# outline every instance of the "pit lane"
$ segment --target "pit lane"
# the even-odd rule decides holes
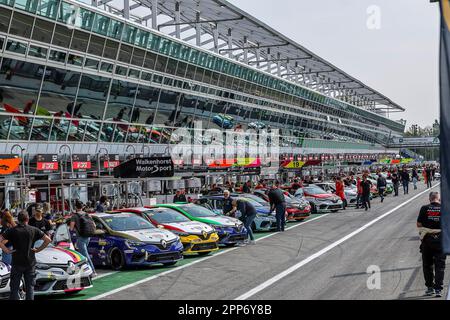
[[[341,238],[425,190],[422,184],[417,191],[411,190],[409,195],[396,198],[389,196],[382,205],[378,199],[374,199],[372,209],[367,213],[362,210],[351,209],[327,215],[314,215],[306,222],[289,224],[290,230],[284,233],[257,233],[259,240],[257,246],[252,246],[223,249],[208,257],[187,257],[172,268],[150,268],[129,270],[113,273],[109,270],[99,270],[99,277],[94,280],[94,287],[72,296],[59,296],[54,298],[75,299],[234,299],[238,297]],[[341,244],[268,288],[251,297],[251,299],[401,299],[420,298],[423,291],[423,283],[420,256],[418,250],[419,241],[415,227],[415,220],[420,206],[427,202],[427,191],[422,196],[402,207],[346,242]],[[371,265],[377,265],[381,268],[382,286],[380,290],[368,290],[366,283],[368,276],[366,268]]]

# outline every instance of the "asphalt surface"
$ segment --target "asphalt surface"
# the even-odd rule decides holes
[[[388,196],[382,204],[379,198],[373,199],[371,211],[351,209],[320,216],[303,224],[298,224],[291,229],[260,240],[256,245],[232,249],[203,261],[148,278],[115,289],[91,298],[98,299],[150,300],[165,299],[181,300],[186,299],[212,300],[244,298],[249,299],[390,299],[436,299],[423,296],[424,285],[419,248],[419,239],[416,227],[416,219],[421,205],[426,204],[428,193],[422,183],[419,189],[398,197]],[[369,266],[377,266],[381,272],[379,289],[368,289],[367,282],[370,275],[367,271]],[[274,281],[267,285],[267,281],[273,280],[289,268],[298,264],[302,265],[290,273]],[[370,225],[365,225],[390,211],[391,213]],[[347,239],[342,239],[364,226],[366,227]],[[444,284],[446,293],[449,279],[447,275]],[[412,198],[422,192],[422,195],[411,201]],[[322,249],[329,247],[324,253]]]

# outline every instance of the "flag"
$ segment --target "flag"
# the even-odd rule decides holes
[[[441,221],[443,249],[445,254],[450,254],[450,172],[449,168],[450,162],[450,0],[440,0],[441,17],[440,36],[440,153],[441,175]]]

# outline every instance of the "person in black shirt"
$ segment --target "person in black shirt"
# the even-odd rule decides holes
[[[25,211],[21,211],[18,216],[18,225],[6,231],[2,236],[0,243],[0,248],[7,253],[12,253],[12,266],[10,280],[10,286],[11,290],[10,295],[10,300],[19,300],[19,291],[21,279],[24,278],[26,294],[26,300],[34,300],[35,267],[36,263],[35,254],[41,251],[47,247],[51,240],[45,233],[38,229],[28,225],[29,219],[28,213]],[[43,240],[42,246],[34,248],[34,243],[39,240]],[[11,250],[5,246],[6,241],[13,246],[14,250]]]
[[[233,207],[241,213],[241,215],[240,219],[244,224],[245,228],[247,229],[248,235],[250,239],[249,243],[251,244],[255,244],[256,243],[254,237],[253,232],[251,228],[253,221],[255,218],[257,214],[257,212],[254,206],[249,202],[242,199],[238,199],[233,201]]]
[[[404,167],[400,175],[403,187],[403,190],[405,195],[408,194],[409,188],[410,177],[408,172],[407,171]]]
[[[277,181],[276,180],[275,184],[268,194],[269,200],[270,202],[271,212],[275,210],[276,211],[277,231],[279,231],[284,232],[285,222],[285,218],[286,206],[285,197],[283,192],[279,187],[279,182]]]
[[[251,189],[252,185],[251,186],[251,182],[250,180],[245,183],[244,184],[242,188],[242,192],[245,193],[251,193]]]
[[[385,191],[387,183],[385,178],[383,177],[381,173],[378,176],[377,183],[378,193],[381,199],[381,202],[385,201],[384,200]]]
[[[398,175],[396,171],[391,175],[391,177],[392,181],[394,190],[394,196],[398,196],[399,190],[399,182],[400,180]]]
[[[177,190],[173,200],[173,203],[186,203],[187,201],[186,197],[182,190]]]
[[[233,200],[230,195],[230,191],[228,190],[224,190],[223,211],[223,215],[230,216],[234,216],[235,209],[232,204]]]
[[[420,248],[421,250],[424,276],[427,289],[425,295],[431,295],[434,293],[437,297],[442,297],[443,284],[446,261],[446,256],[443,252],[441,241],[441,211],[440,196],[438,192],[431,192],[429,196],[430,204],[422,207],[417,220],[417,227],[422,229],[422,234],[424,234]],[[434,275],[433,272],[433,266],[434,268]],[[421,228],[427,228],[424,230]]]
[[[362,205],[364,206],[365,210],[366,211],[371,208],[370,201],[370,192],[372,184],[367,178],[367,175],[363,175],[363,180],[361,181],[362,195]]]
[[[426,172],[427,184],[427,188],[431,188],[432,186],[432,169],[429,167],[427,167],[425,171]]]
[[[295,194],[295,193],[298,189],[302,187],[302,185],[300,184],[298,179],[294,179],[293,183],[292,184],[290,190],[291,188],[291,193],[294,194]]]
[[[47,235],[49,235],[49,233],[52,229],[51,223],[46,219],[43,216],[43,212],[42,208],[39,204],[35,209],[35,213],[34,216],[29,219],[29,225],[37,228],[43,232]]]

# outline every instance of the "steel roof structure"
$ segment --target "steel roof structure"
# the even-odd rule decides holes
[[[406,110],[388,98],[302,46],[264,23],[225,0],[80,0],[102,9],[169,35],[236,60],[271,74],[310,88],[329,96],[352,104],[373,112],[385,115],[394,112],[401,112]]]

